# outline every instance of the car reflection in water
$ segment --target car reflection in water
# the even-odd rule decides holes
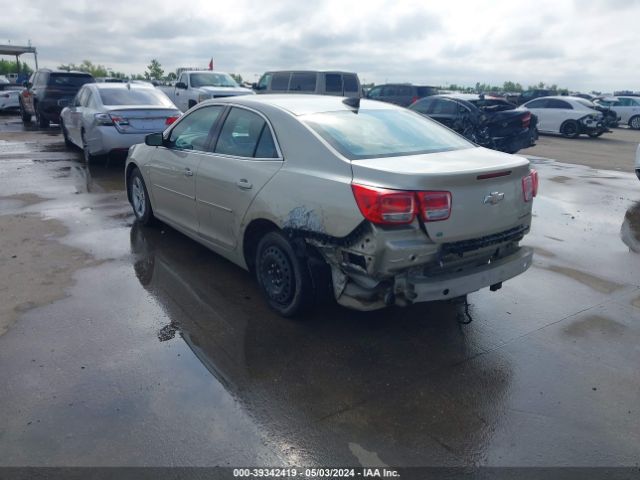
[[[620,234],[623,241],[630,249],[632,251],[636,253],[640,253],[640,202],[636,202],[626,211]]]
[[[364,313],[345,309],[333,304],[324,306],[303,321],[287,320],[269,311],[251,275],[168,227],[148,228],[133,224],[130,234],[135,273],[141,284],[162,306],[171,322],[157,332],[160,342],[183,338],[197,357],[251,415],[269,432],[269,437],[291,440],[317,459],[340,459],[354,442],[366,450],[377,451],[385,461],[406,465],[453,464],[479,460],[504,410],[511,377],[508,360],[495,354],[483,356],[474,327],[461,327],[456,321],[461,307],[445,302],[422,304],[410,308]]]

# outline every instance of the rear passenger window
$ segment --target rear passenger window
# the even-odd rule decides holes
[[[355,75],[343,75],[344,91],[347,92],[358,92],[358,83],[357,79]]]
[[[301,73],[294,73],[291,75],[291,79],[289,87],[289,91],[304,92],[315,92],[316,88],[316,82],[317,74],[309,72],[305,72]]]
[[[548,99],[547,102],[546,108],[561,109],[573,109],[573,107],[567,102],[562,100],[554,99]]]
[[[257,114],[247,110],[234,107],[231,110],[225,121],[215,148],[215,153],[217,153],[239,157],[250,157],[271,158],[276,157],[274,143],[271,137],[271,133],[263,118]]]
[[[397,89],[397,95],[402,96],[413,96],[413,91],[412,87],[408,86],[398,86]]]
[[[341,74],[326,74],[326,81],[325,88],[327,93],[336,93],[343,94],[342,76]]]
[[[273,91],[287,91],[288,89],[290,73],[277,73],[272,76],[271,89]]]

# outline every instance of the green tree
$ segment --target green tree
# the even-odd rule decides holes
[[[521,84],[519,83],[514,82],[510,81],[505,81],[503,84],[502,90],[506,92],[522,92],[523,89]]]
[[[78,71],[90,73],[93,77],[104,77],[108,76],[107,68],[104,65],[94,64],[89,60],[84,59],[81,64],[77,65],[72,63],[60,65],[58,68],[62,70],[71,71]]]
[[[17,65],[15,61],[11,61],[2,59],[0,59],[0,75],[5,75],[11,73],[24,73],[29,74],[33,73],[33,69],[32,69],[25,63],[21,61],[20,64],[20,72],[17,71]]]
[[[145,76],[147,79],[160,80],[163,78],[164,72],[160,63],[157,59],[152,59],[150,64],[147,67],[147,71],[145,71]]]
[[[243,80],[241,75],[239,74],[231,73],[230,75],[238,84],[242,84]]]
[[[175,81],[177,79],[177,75],[173,72],[171,72],[166,76],[166,80],[169,81]]]

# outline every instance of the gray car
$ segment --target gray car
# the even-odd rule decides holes
[[[531,264],[532,250],[518,244],[530,228],[532,203],[537,190],[537,174],[524,158],[476,147],[459,135],[422,116],[390,104],[359,99],[304,95],[264,95],[211,100],[198,105],[163,133],[148,135],[145,144],[130,149],[126,166],[126,188],[137,220],[145,225],[158,218],[254,274],[270,306],[282,315],[292,316],[317,303],[329,291],[341,305],[361,310],[460,297],[484,287],[500,288],[503,282],[525,271]]]

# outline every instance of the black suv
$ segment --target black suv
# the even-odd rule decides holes
[[[34,114],[39,127],[44,128],[48,127],[50,122],[58,123],[61,110],[71,102],[82,85],[95,82],[93,76],[87,73],[81,72],[54,71],[46,69],[40,69],[33,74],[28,81],[24,83],[25,89],[20,93],[19,102],[21,116],[24,123],[29,123]]]
[[[408,84],[387,84],[376,86],[370,89],[367,94],[367,98],[387,102],[406,107],[420,99],[429,96],[434,95],[438,93],[436,87],[424,86],[419,86]]]

